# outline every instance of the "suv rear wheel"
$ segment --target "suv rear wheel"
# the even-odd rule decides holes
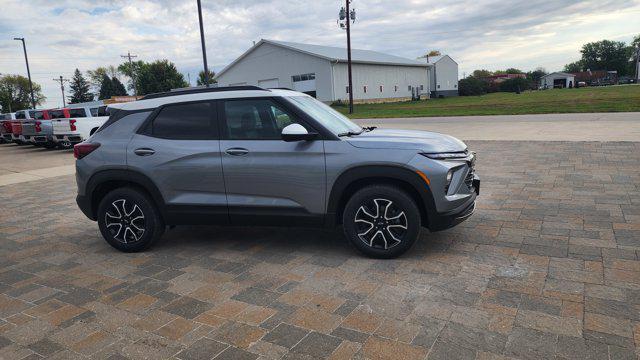
[[[393,258],[399,256],[408,250],[415,242],[419,235],[421,225],[419,209],[411,197],[404,191],[398,187],[387,185],[370,185],[356,192],[348,201],[343,212],[343,225],[346,236],[357,249],[368,256],[376,258]]]
[[[123,187],[109,192],[100,202],[98,209],[98,225],[103,236],[110,245],[123,252],[135,252],[143,250],[149,247],[163,234],[165,227],[158,210],[156,206],[147,194],[133,188]]]

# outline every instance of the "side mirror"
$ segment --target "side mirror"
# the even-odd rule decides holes
[[[318,136],[318,134],[314,132],[310,133],[302,125],[293,123],[287,126],[282,130],[282,139],[286,142],[305,141],[312,140]]]

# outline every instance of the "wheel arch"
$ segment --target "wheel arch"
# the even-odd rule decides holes
[[[162,217],[166,218],[165,205],[164,200],[159,190],[153,181],[143,174],[134,171],[119,169],[114,169],[110,170],[104,170],[96,173],[88,181],[86,189],[86,195],[90,198],[92,220],[96,220],[98,206],[103,197],[111,191],[117,188],[124,187],[132,187],[149,195],[159,211]]]
[[[331,189],[327,205],[327,225],[331,226],[342,223],[342,213],[345,206],[350,197],[359,189],[365,186],[376,184],[387,184],[397,186],[406,191],[416,203],[420,211],[421,219],[423,226],[426,226],[431,215],[435,210],[435,204],[428,184],[413,170],[405,167],[389,165],[367,165],[348,169],[338,176]]]

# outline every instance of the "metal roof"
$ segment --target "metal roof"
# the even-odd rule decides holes
[[[262,39],[243,54],[219,72],[216,76],[216,78],[220,76],[258,47],[265,43],[285,48],[302,53],[336,62],[347,62],[347,52],[346,48],[319,45],[280,41]],[[404,66],[416,66],[427,67],[433,65],[422,61],[409,59],[370,50],[352,49],[352,63],[374,64]]]
[[[548,74],[541,77],[542,78],[550,77],[555,75],[555,76],[559,75],[560,76],[571,77],[575,77],[575,75],[570,73],[562,72],[555,72]]]

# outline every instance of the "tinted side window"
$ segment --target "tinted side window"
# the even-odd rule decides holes
[[[107,106],[102,106],[97,109],[97,116],[108,116],[110,115],[108,110]]]
[[[212,118],[214,111],[212,104],[208,102],[195,103],[171,105],[164,107],[153,120],[151,132],[153,136],[170,139],[191,140],[200,140],[217,139],[217,127],[212,124]]]
[[[44,115],[42,111],[37,111],[32,114],[32,118],[36,120],[40,120],[44,119]]]
[[[94,117],[98,116],[98,108],[96,107],[92,108],[90,108],[90,113],[92,117]]]
[[[226,101],[224,107],[226,124],[226,137],[231,140],[277,140],[281,139],[281,133],[283,128],[293,123],[299,123],[298,119],[292,114],[278,104],[269,99],[249,99],[247,100],[230,100]]]
[[[53,119],[65,118],[64,111],[62,110],[52,110],[50,111],[49,112],[50,118]]]
[[[69,113],[71,118],[82,118],[87,117],[86,112],[84,108],[78,108],[74,109],[69,109]]]
[[[25,112],[16,112],[15,117],[17,119],[26,119],[26,115]]]

